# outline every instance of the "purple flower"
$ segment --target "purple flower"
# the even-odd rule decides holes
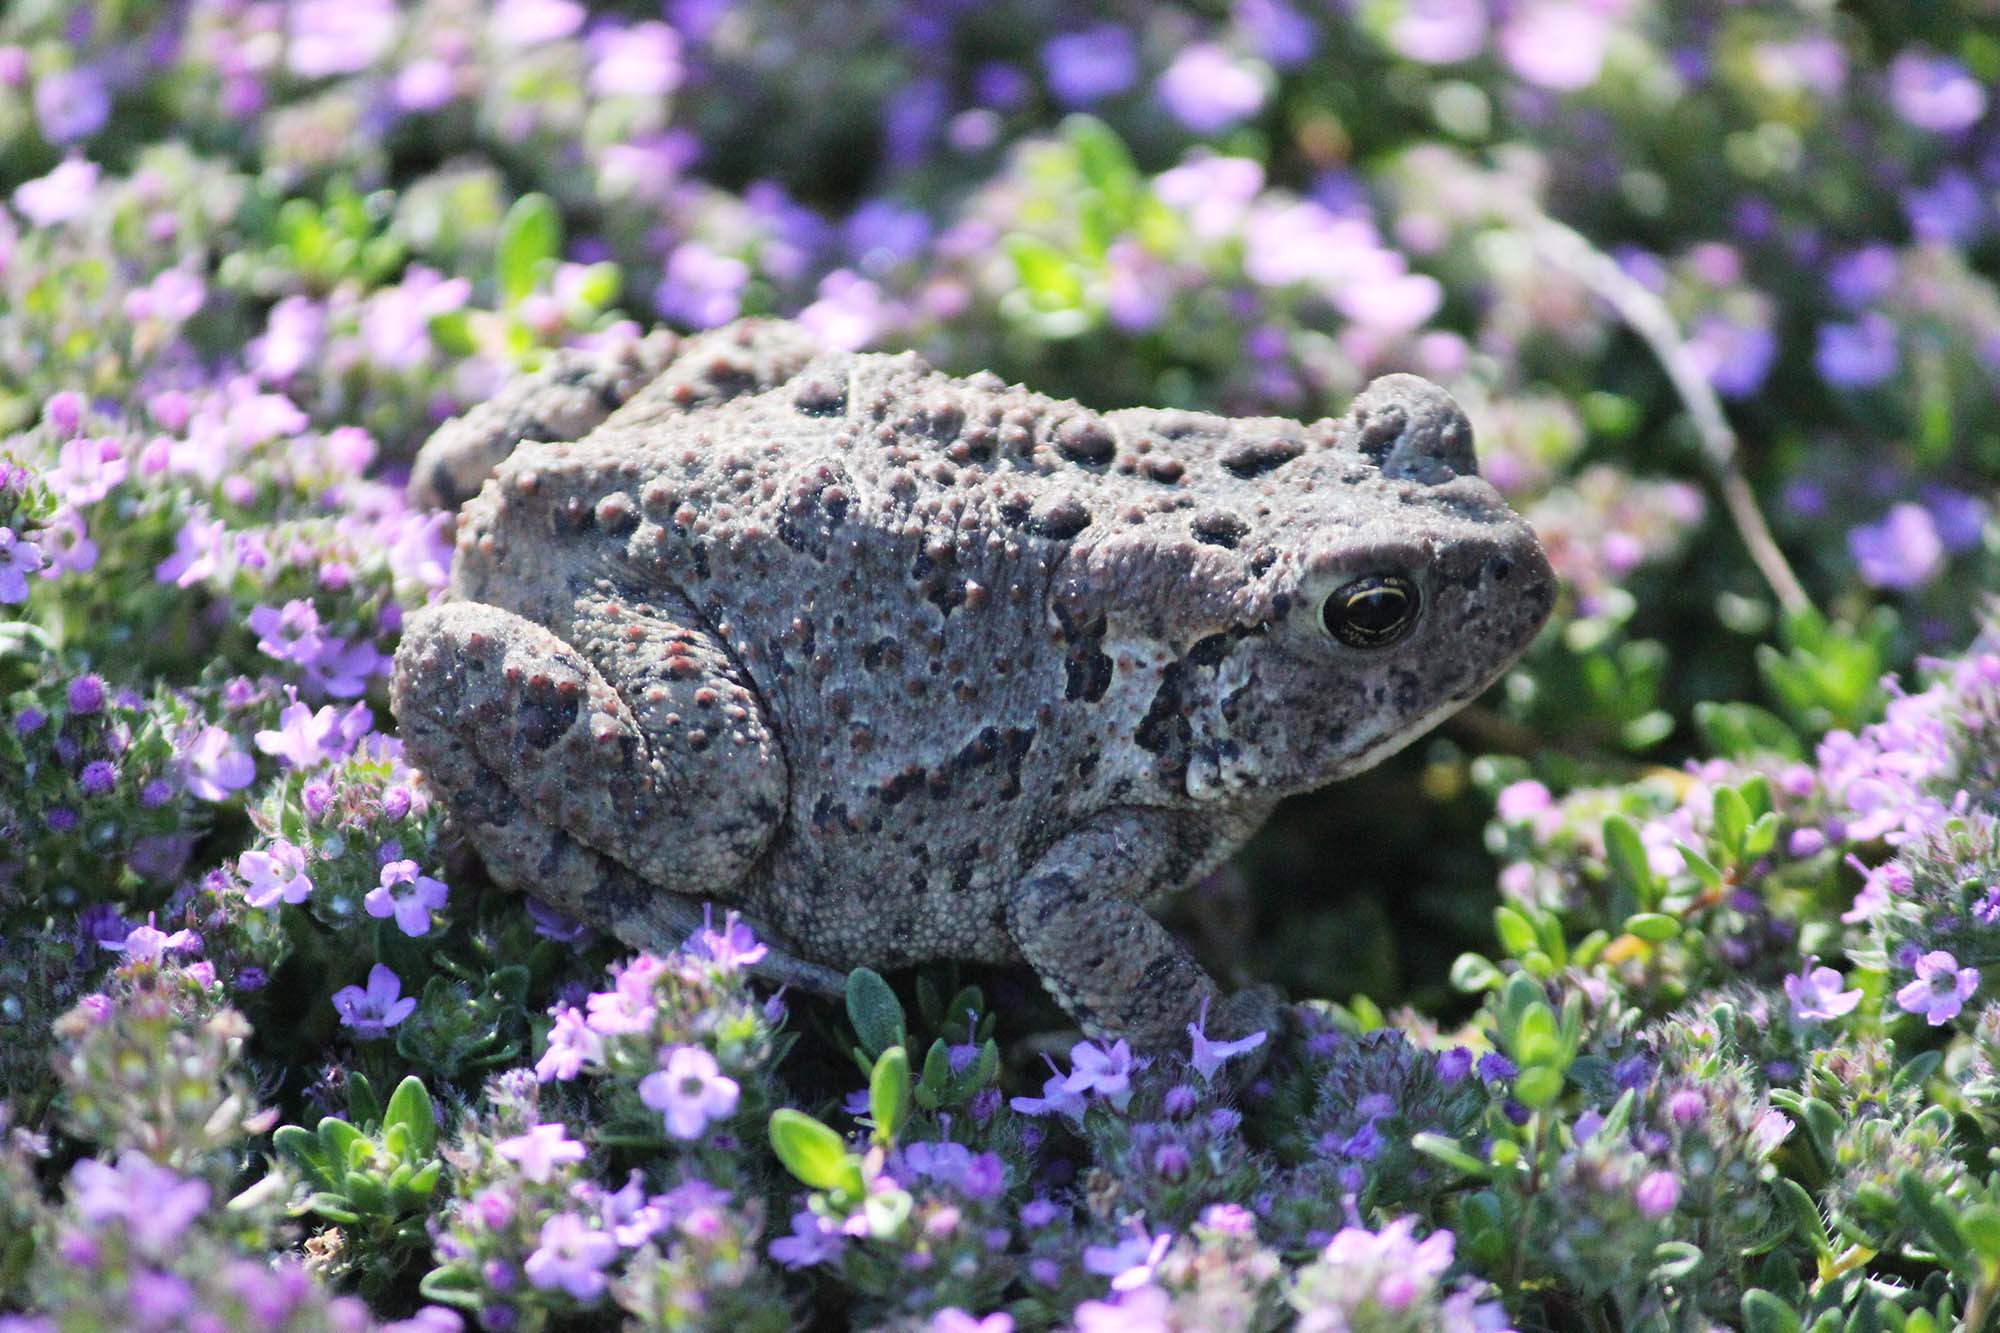
[[[190,793],[203,800],[220,801],[248,785],[255,778],[255,764],[249,755],[235,748],[232,735],[220,726],[208,725],[198,733],[181,758],[183,780]]]
[[[1278,69],[1290,69],[1308,60],[1318,45],[1319,35],[1314,22],[1284,0],[1237,0],[1233,14],[1235,22],[1263,58]]]
[[[79,776],[79,787],[85,797],[96,797],[106,795],[115,789],[117,778],[116,768],[109,761],[97,760],[86,765]]]
[[[1138,52],[1131,31],[1118,23],[1104,23],[1078,32],[1056,36],[1042,45],[1041,58],[1050,91],[1058,102],[1069,109],[1087,106],[1129,89],[1138,80]]]
[[[722,1075],[712,1053],[700,1047],[681,1044],[666,1054],[663,1068],[642,1078],[638,1086],[641,1099],[648,1107],[661,1112],[667,1133],[675,1138],[689,1140],[700,1137],[711,1122],[725,1119],[735,1112],[741,1089],[735,1080]]]
[[[562,1289],[579,1302],[596,1302],[609,1284],[602,1270],[616,1259],[619,1249],[616,1239],[605,1231],[591,1227],[585,1219],[576,1214],[564,1212],[548,1218],[541,1227],[538,1247],[527,1259],[522,1268],[531,1284],[541,1290]]]
[[[1477,1059],[1476,1072],[1483,1081],[1490,1082],[1510,1080],[1518,1075],[1518,1067],[1506,1057],[1496,1052],[1490,1052]]]
[[[740,258],[720,253],[698,240],[687,240],[676,247],[667,262],[662,280],[655,291],[655,303],[662,315],[696,328],[712,328],[731,321],[741,312],[741,292],[752,276],[749,266]]]
[[[1906,591],[1926,585],[1942,570],[1947,555],[1930,512],[1920,505],[1906,502],[1895,505],[1877,523],[1854,528],[1848,535],[1848,547],[1864,582],[1873,587]]]
[[[1071,1049],[1072,1071],[1063,1083],[1064,1091],[1074,1095],[1098,1094],[1121,1113],[1129,1103],[1131,1096],[1131,1076],[1142,1065],[1135,1058],[1127,1041],[1121,1038],[1108,1047],[1089,1041],[1078,1042]]]
[[[149,912],[147,924],[131,929],[121,942],[99,940],[100,946],[108,950],[124,952],[128,959],[136,962],[159,963],[168,951],[185,953],[201,947],[202,940],[192,931],[184,928],[170,933],[159,930],[155,924],[156,914]]]
[[[1842,975],[1831,967],[1816,966],[1818,957],[1810,956],[1798,975],[1789,975],[1784,978],[1784,989],[1791,1003],[1792,1018],[1797,1022],[1832,1020],[1851,1012],[1860,1002],[1864,992],[1859,988],[1845,991],[1840,990]]]
[[[1677,1177],[1670,1171],[1655,1171],[1644,1177],[1635,1189],[1635,1202],[1642,1216],[1658,1219],[1672,1212],[1679,1200],[1681,1188]]]
[[[741,921],[737,913],[731,910],[726,913],[724,928],[719,932],[713,928],[711,904],[704,904],[704,926],[688,939],[684,947],[689,954],[709,961],[725,971],[738,971],[756,964],[768,955],[768,947],[757,940],[748,925]]]
[[[1260,1030],[1235,1041],[1221,1042],[1210,1041],[1204,1030],[1209,1006],[1208,998],[1204,997],[1197,1020],[1189,1024],[1187,1028],[1192,1044],[1190,1062],[1205,1082],[1211,1082],[1214,1072],[1227,1060],[1261,1046],[1268,1035]]]
[[[1911,48],[1899,53],[1888,65],[1889,103],[1906,122],[1918,128],[1940,133],[1954,133],[1968,128],[1980,120],[1986,110],[1987,96],[1982,84],[1957,61]]]
[[[1898,331],[1893,321],[1878,311],[1868,311],[1853,323],[1832,322],[1821,325],[1816,334],[1814,365],[1822,380],[1835,389],[1866,389],[1880,384],[1895,374],[1899,364]]]
[[[67,700],[69,711],[77,715],[91,715],[101,710],[107,697],[102,679],[94,674],[85,674],[73,680],[67,688]]]
[[[399,928],[408,936],[415,937],[426,934],[432,926],[431,913],[444,907],[449,891],[443,882],[419,873],[415,861],[405,859],[392,861],[382,867],[379,886],[364,896],[363,907],[371,917],[384,918],[393,916]]]
[[[1980,187],[1969,174],[1961,170],[1951,169],[1942,172],[1930,186],[1910,189],[1903,195],[1903,207],[1913,232],[1919,239],[1962,246],[1976,238],[1986,219],[1986,205]]]
[[[306,858],[304,850],[282,838],[275,838],[267,850],[246,851],[238,858],[238,872],[246,884],[245,902],[253,908],[268,908],[280,901],[293,904],[304,902],[314,887],[305,872]]]
[[[1041,1098],[1017,1096],[1010,1099],[1010,1106],[1018,1113],[1031,1116],[1059,1113],[1081,1127],[1087,1105],[1083,1095],[1068,1090],[1066,1077],[1059,1072],[1055,1072],[1045,1081]]]
[[[1940,1026],[1954,1018],[1978,989],[1981,974],[1973,967],[1960,968],[1951,952],[1937,950],[1926,954],[1915,963],[1916,979],[1896,992],[1897,1005],[1906,1012],[1923,1015],[1931,1026]]]
[[[1185,47],[1159,78],[1155,92],[1180,123],[1197,134],[1216,134],[1255,116],[1262,109],[1267,93],[1266,81],[1258,69],[1233,57],[1214,43],[1196,43]]]
[[[45,74],[36,84],[33,97],[36,116],[44,137],[52,145],[63,146],[96,133],[108,121],[112,99],[102,76],[87,66]]]
[[[398,1025],[413,1012],[417,1004],[416,998],[401,996],[401,983],[398,975],[382,963],[372,965],[368,975],[366,989],[350,985],[335,992],[331,999],[343,1025],[354,1029],[358,1039],[372,1039],[382,1037],[388,1028]]]
[[[1700,321],[1689,338],[1689,349],[1718,393],[1725,398],[1740,399],[1754,395],[1761,387],[1775,361],[1778,349],[1778,339],[1771,328],[1712,314]]]
[[[294,701],[280,712],[278,729],[257,730],[253,738],[258,749],[283,759],[291,769],[304,769],[314,767],[343,752],[341,718],[330,705],[324,705],[316,712],[303,702]]]
[[[1923,503],[1931,516],[1939,537],[1948,553],[1960,554],[1976,548],[1982,543],[1988,513],[1987,506],[1974,496],[1953,488],[1928,484],[1923,490]]]
[[[73,1167],[68,1180],[68,1196],[81,1219],[95,1226],[114,1221],[123,1223],[135,1247],[150,1257],[164,1257],[190,1224],[206,1210],[210,1197],[209,1185],[199,1179],[186,1179],[167,1167],[158,1165],[134,1148],[120,1154],[115,1168],[95,1158],[84,1158]]]
[[[771,1241],[769,1255],[787,1268],[795,1270],[819,1264],[838,1257],[848,1243],[837,1227],[829,1220],[808,1210],[801,1210],[792,1217],[792,1234]]]
[[[1971,911],[1974,918],[1984,925],[1993,925],[2000,922],[2000,886],[1989,886],[1979,900],[1972,906]]]
[[[1861,247],[1833,261],[1826,270],[1828,291],[1843,305],[1856,309],[1862,308],[1886,295],[1895,285],[1898,268],[1897,252],[1893,247],[1880,243],[1872,243]]]
[[[319,616],[312,602],[306,599],[289,600],[281,609],[262,605],[254,606],[248,616],[248,627],[259,636],[258,649],[275,659],[303,665],[316,659],[324,647]]]
[[[564,1124],[558,1122],[538,1124],[524,1134],[498,1142],[495,1146],[500,1156],[517,1164],[523,1176],[537,1184],[546,1183],[559,1165],[582,1161],[586,1154],[585,1144],[567,1138]]]
[[[41,570],[44,564],[43,554],[38,544],[23,537],[10,527],[0,526],[0,604],[17,604],[25,600],[28,594],[27,574]]]

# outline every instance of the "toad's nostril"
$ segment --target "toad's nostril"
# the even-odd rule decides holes
[[[1513,571],[1513,562],[1505,556],[1496,556],[1488,561],[1487,570],[1489,576],[1495,583],[1506,581]]]

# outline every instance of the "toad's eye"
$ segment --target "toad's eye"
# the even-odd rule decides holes
[[[1354,580],[1330,593],[1321,605],[1320,620],[1326,632],[1344,644],[1359,648],[1382,648],[1399,641],[1416,622],[1420,605],[1419,591],[1411,581],[1398,575],[1370,575]]]

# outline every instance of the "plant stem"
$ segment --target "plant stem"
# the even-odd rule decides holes
[[[1645,342],[1663,368],[1695,426],[1726,509],[1754,564],[1788,614],[1812,611],[1812,602],[1771,534],[1740,466],[1738,439],[1707,376],[1690,355],[1674,317],[1659,296],[1634,279],[1575,229],[1541,214],[1530,224],[1534,247],[1543,258],[1573,275],[1615,310],[1622,320]]]

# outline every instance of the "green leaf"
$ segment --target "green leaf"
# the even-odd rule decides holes
[[[1434,1132],[1424,1131],[1413,1135],[1411,1141],[1412,1148],[1465,1174],[1477,1178],[1485,1178],[1491,1174],[1488,1164],[1466,1150],[1454,1139]]]
[[[1682,1277],[1696,1270],[1702,1262],[1703,1255],[1699,1247],[1685,1241],[1666,1241],[1657,1245],[1653,1251],[1654,1266],[1651,1272],[1656,1279],[1666,1279]]]
[[[477,342],[472,330],[471,315],[467,310],[460,309],[433,315],[428,322],[428,333],[433,344],[443,353],[449,356],[465,356],[473,354],[477,349]]]
[[[329,1156],[320,1139],[299,1125],[285,1125],[273,1133],[273,1145],[280,1154],[292,1162],[305,1175],[307,1184],[325,1190],[337,1187],[338,1179]]]
[[[348,1225],[360,1222],[362,1214],[352,1209],[347,1198],[337,1193],[320,1191],[311,1193],[301,1205],[309,1211],[335,1224]]]
[[[1725,786],[1717,789],[1714,794],[1713,811],[1715,831],[1722,845],[1741,860],[1744,846],[1744,838],[1751,821],[1749,808],[1742,795],[1733,788]]]
[[[1627,816],[1615,812],[1605,818],[1603,835],[1610,867],[1616,880],[1629,892],[1641,911],[1649,911],[1656,907],[1661,895],[1661,888],[1651,868],[1638,826]]]
[[[1467,952],[1460,955],[1451,966],[1449,977],[1454,988],[1464,993],[1475,993],[1493,989],[1503,984],[1504,976],[1492,962],[1478,953]]]
[[[892,1144],[909,1114],[911,1098],[911,1081],[908,1054],[902,1046],[892,1046],[877,1057],[870,1081],[869,1098],[871,1115],[875,1122],[875,1140],[883,1144]]]
[[[436,1149],[436,1125],[433,1104],[424,1084],[416,1075],[405,1076],[392,1095],[384,1116],[384,1125],[401,1125],[408,1134],[410,1153],[415,1158],[429,1158]]]
[[[1720,888],[1724,880],[1722,873],[1704,854],[1684,841],[1676,840],[1675,844],[1689,870],[1705,888],[1712,891]]]
[[[1648,912],[1631,915],[1624,923],[1625,931],[1649,943],[1659,944],[1675,938],[1680,930],[1680,922],[1675,918],[1661,913]]]
[[[1788,1177],[1780,1177],[1774,1184],[1779,1201],[1792,1216],[1794,1234],[1813,1248],[1817,1257],[1823,1262],[1832,1258],[1834,1247],[1818,1205],[1802,1186]]]
[[[346,1092],[348,1100],[348,1120],[356,1126],[372,1127],[383,1123],[383,1110],[380,1100],[366,1075],[357,1071],[348,1073],[346,1081]]]
[[[1531,1109],[1542,1109],[1553,1103],[1561,1094],[1564,1084],[1564,1075],[1561,1070],[1547,1065],[1522,1070],[1515,1081],[1513,1091],[1517,1100]]]
[[[507,306],[518,304],[539,282],[543,266],[553,262],[559,254],[562,230],[560,216],[552,200],[542,193],[528,193],[510,207],[501,224],[496,247],[496,271],[502,303]]]
[[[1083,285],[1068,256],[1061,249],[1038,237],[1019,233],[1006,237],[1005,248],[1013,263],[1021,285],[1038,307],[1045,309],[1072,309],[1082,304],[1084,293]]]
[[[1533,925],[1522,913],[1511,907],[1503,905],[1494,909],[1495,929],[1502,946],[1511,957],[1519,958],[1538,947],[1538,937]]]
[[[1904,1214],[1913,1219],[1933,1250],[1946,1265],[1970,1278],[1978,1277],[1970,1248],[1961,1234],[1954,1213],[1940,1201],[1932,1187],[1913,1171],[1905,1171],[1898,1183],[1899,1198]]]
[[[843,1191],[858,1198],[864,1190],[858,1160],[847,1151],[844,1140],[837,1132],[813,1118],[790,1108],[782,1108],[772,1113],[769,1124],[770,1142],[781,1163],[803,1184],[810,1188],[831,1191]]]
[[[1760,1289],[1752,1289],[1744,1293],[1741,1302],[1745,1333],[1802,1333],[1803,1325],[1801,1319],[1786,1303],[1770,1292]]]
[[[488,1292],[484,1281],[467,1267],[455,1263],[428,1271],[419,1283],[420,1294],[428,1300],[461,1309],[477,1311],[487,1304]]]
[[[1555,1013],[1545,1002],[1528,1008],[1520,1017],[1513,1040],[1509,1044],[1510,1052],[1517,1063],[1523,1066],[1555,1065],[1561,1061],[1561,1049]]]
[[[318,1136],[330,1163],[344,1171],[355,1160],[356,1145],[368,1148],[365,1138],[353,1125],[336,1117],[329,1116],[322,1119],[318,1127]]]
[[[855,969],[847,975],[845,997],[848,1016],[864,1051],[871,1061],[892,1046],[903,1045],[906,1040],[905,1014],[901,1004],[888,984],[878,973],[865,967]]]

